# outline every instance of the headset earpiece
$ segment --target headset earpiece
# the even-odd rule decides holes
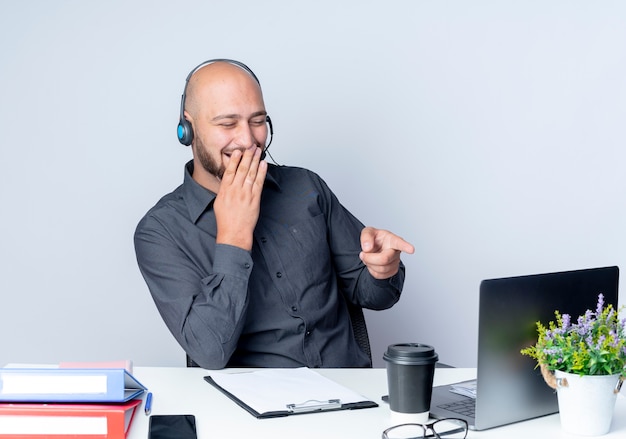
[[[184,145],[187,146],[191,145],[193,138],[193,130],[191,126],[190,122],[183,118],[179,122],[177,129],[177,134],[179,142]]]

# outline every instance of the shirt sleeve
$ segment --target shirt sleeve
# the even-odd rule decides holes
[[[201,366],[210,369],[219,369],[225,367],[236,347],[242,329],[246,311],[248,280],[254,263],[248,251],[227,245],[215,245],[213,266],[210,273],[203,272],[207,267],[201,267],[177,244],[176,240],[158,220],[148,216],[141,221],[136,230],[134,240],[138,264],[160,314],[171,332],[190,357]]]
[[[387,309],[394,305],[399,300],[403,286],[405,274],[405,267],[401,262],[398,272],[393,276],[387,279],[375,279],[369,272],[365,266],[361,271],[358,280],[352,290],[354,296],[359,305],[365,308],[377,310]]]
[[[395,275],[387,279],[375,279],[369,272],[359,257],[361,249],[360,235],[364,225],[343,206],[321,177],[318,182],[322,196],[320,199],[323,204],[322,209],[326,214],[329,233],[328,239],[332,254],[334,267],[338,278],[339,287],[348,301],[364,308],[378,310],[390,308],[399,300],[403,286],[405,273],[405,267],[401,262],[399,270]]]

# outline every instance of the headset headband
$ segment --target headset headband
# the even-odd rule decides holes
[[[222,58],[217,58],[219,59],[214,59],[208,60],[200,64],[193,69],[189,74],[186,79],[186,85],[188,83],[190,79],[197,71],[206,66],[218,62],[224,62],[238,67],[242,69],[251,75],[260,86],[260,82],[257,77],[251,69],[243,63],[235,60]],[[187,90],[185,85],[185,91]]]

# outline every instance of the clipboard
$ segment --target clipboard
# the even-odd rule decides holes
[[[274,418],[300,414],[318,413],[328,411],[363,409],[378,407],[378,404],[308,368],[297,368],[293,369],[266,369],[250,372],[228,373],[216,373],[211,376],[205,376],[204,379],[249,413],[258,419]]]

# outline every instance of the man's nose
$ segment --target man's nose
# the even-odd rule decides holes
[[[253,135],[252,129],[249,124],[243,123],[238,126],[236,135],[235,142],[239,147],[246,148],[250,148],[256,145],[256,141]]]

